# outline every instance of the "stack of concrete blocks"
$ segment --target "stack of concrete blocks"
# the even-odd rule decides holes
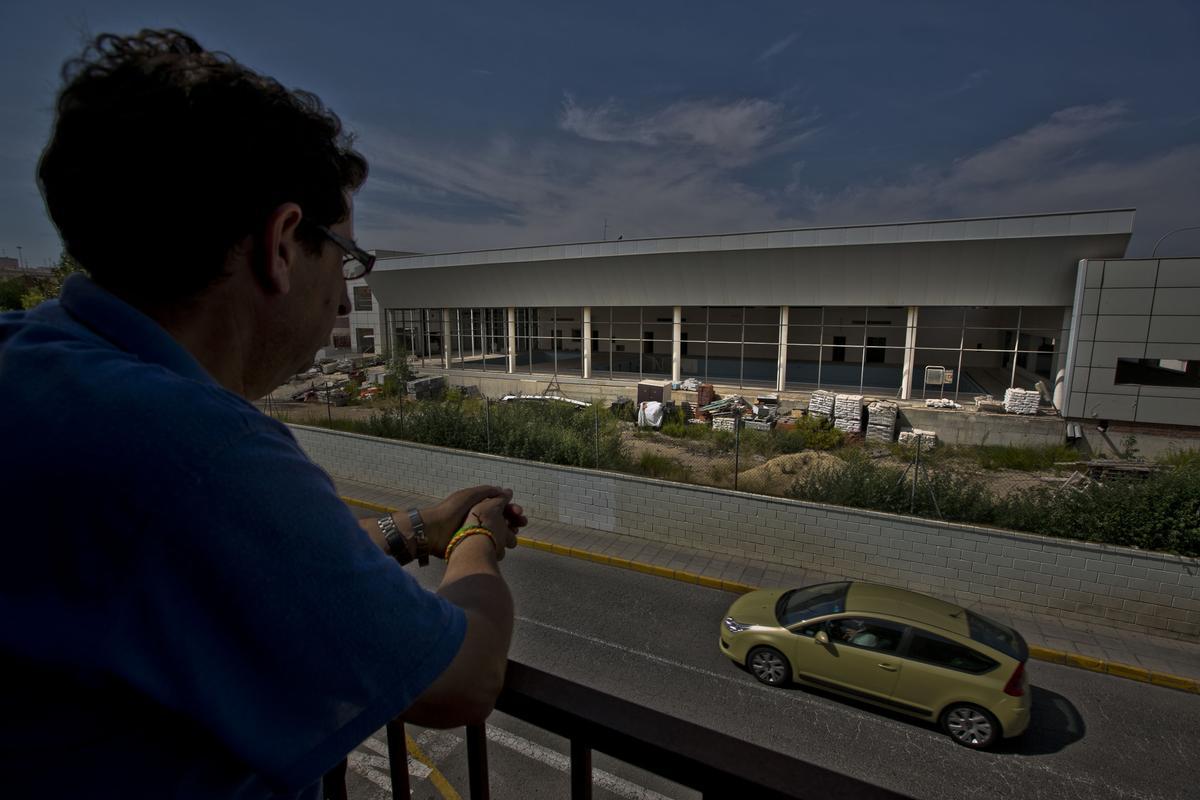
[[[916,429],[901,431],[899,435],[899,443],[909,445],[916,445],[919,439],[922,449],[927,449],[936,446],[937,442],[937,436],[935,432],[931,431]]]
[[[889,401],[876,401],[868,404],[868,420],[866,434],[867,440],[889,443],[894,442],[896,424],[898,413],[898,405]]]
[[[818,390],[812,393],[809,403],[809,414],[822,417],[827,419],[832,416],[834,409],[836,397],[834,393],[823,390]]]
[[[834,427],[848,433],[858,434],[862,432],[863,395],[839,394],[835,398],[834,413]]]
[[[722,430],[734,432],[737,425],[738,416],[731,414],[727,415],[713,417],[712,424],[713,430]]]
[[[1029,391],[1017,388],[1010,388],[1005,391],[1004,408],[1007,413],[1030,415],[1037,414],[1040,402],[1040,393],[1036,391]]]

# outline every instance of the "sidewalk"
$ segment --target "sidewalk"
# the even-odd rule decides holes
[[[1200,694],[1200,644],[1143,635],[1121,629],[1062,620],[1049,615],[1016,614],[1002,607],[980,604],[977,610],[1022,632],[1035,658]],[[744,591],[761,586],[801,586],[841,577],[758,560],[663,544],[639,538],[534,519],[521,534],[522,545],[732,591]],[[340,495],[351,503],[392,510],[430,504],[438,499],[335,477]]]

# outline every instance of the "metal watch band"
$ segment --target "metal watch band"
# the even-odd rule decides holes
[[[413,557],[391,514],[388,514],[378,519],[378,524],[384,536],[390,554],[403,566],[412,561]]]
[[[425,533],[424,524],[418,509],[414,507],[409,509],[408,512],[413,531],[413,537],[418,565],[422,567],[427,566],[429,562],[429,545]]]

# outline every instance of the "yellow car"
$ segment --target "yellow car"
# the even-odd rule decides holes
[[[736,599],[720,626],[720,652],[747,668],[762,682],[777,687],[793,680],[936,722],[956,743],[975,749],[989,748],[1002,738],[1019,736],[1029,725],[1031,700],[1025,665],[1029,648],[1018,632],[967,609],[911,591],[863,582],[836,582],[789,590],[757,590]]]

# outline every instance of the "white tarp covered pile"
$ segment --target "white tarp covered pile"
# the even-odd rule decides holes
[[[916,445],[919,439],[922,449],[931,448],[937,445],[937,436],[935,432],[931,431],[916,429],[899,432],[899,441],[901,444]]]
[[[833,414],[835,403],[835,394],[824,390],[817,390],[812,393],[809,403],[809,414],[828,418]]]
[[[933,398],[925,400],[925,406],[930,408],[951,409],[959,409],[963,408],[960,404],[948,398]]]
[[[1037,414],[1040,401],[1040,393],[1036,391],[1029,391],[1017,388],[1008,388],[1005,393],[1004,406],[1005,412],[1030,415]]]
[[[639,404],[637,423],[638,427],[652,427],[657,428],[661,426],[663,419],[663,404],[655,401],[647,401]]]
[[[835,399],[834,414],[834,427],[849,433],[861,433],[862,426],[863,395],[838,394]]]
[[[898,411],[898,405],[889,401],[876,401],[868,404],[868,420],[866,434],[867,440],[891,443],[895,438],[895,430]]]

